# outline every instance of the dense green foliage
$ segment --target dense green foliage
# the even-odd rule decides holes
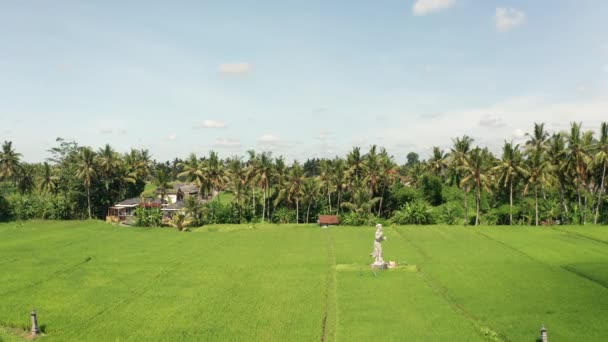
[[[0,224],[0,241],[2,277],[0,284],[0,340],[16,341],[29,326],[29,312],[35,306],[47,341],[165,340],[196,341],[274,340],[283,341],[356,341],[383,340],[430,341],[535,341],[542,323],[548,328],[551,339],[561,341],[600,341],[606,338],[605,318],[608,313],[608,229],[600,226],[547,228],[525,227],[386,227],[385,257],[404,266],[395,270],[374,273],[369,268],[374,228],[343,227],[324,229],[311,225],[213,225],[183,233],[170,229],[117,227],[94,221],[26,221]]]
[[[303,163],[286,164],[282,157],[275,158],[269,153],[248,152],[246,161],[238,157],[223,160],[212,150],[206,158],[192,155],[185,160],[177,159],[163,163],[152,160],[147,150],[134,150],[122,155],[107,146],[97,151],[58,138],[58,146],[50,150],[50,160],[42,164],[24,164],[11,142],[4,142],[0,157],[0,201],[8,202],[0,210],[0,220],[38,218],[68,219],[94,217],[103,218],[108,207],[123,199],[148,195],[162,198],[175,181],[195,183],[201,200],[187,207],[195,225],[220,223],[261,222],[306,223],[315,221],[319,214],[339,214],[343,222],[353,225],[367,224],[377,220],[422,224],[440,223],[457,224],[519,225],[608,223],[608,209],[606,194],[606,176],[608,165],[608,123],[602,123],[597,137],[593,131],[583,131],[580,123],[572,123],[568,133],[548,133],[542,124],[536,124],[523,147],[506,141],[499,158],[485,148],[475,146],[472,138],[465,136],[453,139],[453,145],[448,152],[434,146],[428,160],[422,160],[416,152],[408,152],[406,164],[398,165],[385,149],[372,146],[367,153],[356,147],[343,158],[325,159],[310,159]]]

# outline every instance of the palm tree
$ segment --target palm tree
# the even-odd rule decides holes
[[[160,193],[161,198],[161,202],[165,200],[167,190],[170,186],[170,180],[169,176],[165,170],[166,169],[159,169],[155,174],[154,181],[153,179],[153,184],[157,187],[157,191],[161,192]]]
[[[25,164],[20,167],[19,172],[17,175],[17,189],[20,195],[28,194],[32,192],[35,187],[34,178],[34,169],[32,165]]]
[[[448,154],[447,154],[437,146],[434,146],[433,148],[432,157],[428,160],[429,168],[434,175],[438,176],[442,176],[447,168],[448,162],[447,163]]]
[[[588,165],[591,161],[591,158],[586,149],[584,138],[581,129],[581,124],[572,122],[571,125],[570,133],[567,137],[566,160],[566,166],[575,176],[575,182],[578,200],[579,210],[582,210],[583,208],[581,189],[584,183],[587,172]],[[584,225],[586,222],[586,215],[583,210],[582,220]]]
[[[259,157],[259,162],[257,163],[256,178],[255,178],[257,185],[261,187],[263,191],[263,210],[262,221],[264,221],[266,214],[266,203],[269,196],[270,181],[272,177],[273,166],[272,159],[270,153],[262,153]],[[268,209],[270,205],[268,202]]]
[[[469,185],[476,190],[476,218],[475,225],[478,226],[480,221],[481,193],[483,188],[489,193],[492,180],[489,172],[491,167],[492,157],[488,150],[477,147],[470,152],[470,153],[465,159],[463,167],[465,174],[461,182],[463,187]]]
[[[563,213],[568,214],[568,206],[565,198],[565,194],[567,181],[567,173],[562,172],[565,168],[564,156],[566,152],[566,148],[564,136],[562,133],[557,133],[552,135],[550,139],[548,140],[547,155],[548,160],[554,173],[555,178],[559,184],[559,188],[561,204],[563,208]]]
[[[289,202],[295,202],[296,206],[296,223],[299,223],[299,204],[302,197],[305,175],[302,166],[296,161],[295,161],[288,173],[287,180],[283,189],[281,189],[278,196],[275,200],[275,207],[281,200],[285,199]]]
[[[97,167],[95,158],[96,156],[94,151],[88,147],[81,148],[77,157],[77,170],[75,176],[83,181],[85,187],[87,192],[88,216],[90,220],[92,218],[91,209],[91,196],[90,192],[92,183],[97,176]]]
[[[373,209],[380,200],[380,197],[372,197],[368,190],[366,185],[360,180],[357,180],[352,186],[353,189],[351,199],[350,201],[346,201],[340,204],[342,207],[347,209],[358,214],[371,214]]]
[[[331,204],[332,202],[331,197],[332,191],[334,188],[333,176],[334,172],[333,166],[331,160],[324,160],[326,159],[320,161],[320,173],[317,178],[321,186],[325,191],[328,198],[328,202],[329,212],[331,212],[332,208]]]
[[[529,192],[530,188],[534,188],[535,202],[535,223],[537,227],[539,224],[538,197],[538,188],[541,187],[541,191],[544,186],[550,185],[552,180],[551,169],[551,165],[544,156],[542,152],[537,150],[533,150],[527,160],[525,165],[527,169],[526,172],[527,177],[526,181],[526,185],[524,189],[524,195]]]
[[[534,123],[534,130],[532,134],[526,132],[526,136],[530,139],[526,142],[526,146],[529,150],[533,150],[538,153],[543,152],[547,149],[547,142],[549,138],[549,134],[544,127],[544,123]]]
[[[229,160],[227,173],[229,176],[229,180],[228,187],[233,194],[232,201],[237,206],[239,213],[239,221],[242,220],[242,209],[244,204],[246,200],[247,183],[247,174],[242,162],[237,156]]]
[[[0,155],[0,180],[5,180],[14,179],[18,170],[20,166],[21,153],[16,153],[12,146],[12,141],[4,141]]]
[[[302,194],[302,198],[303,202],[307,203],[306,223],[309,223],[309,216],[311,204],[315,202],[320,193],[320,188],[319,183],[316,178],[306,178],[303,183]]]
[[[44,193],[55,193],[57,189],[57,183],[59,178],[53,175],[52,170],[48,162],[44,162],[43,167],[43,174],[39,186],[40,191]]]
[[[217,193],[225,188],[229,180],[224,164],[219,158],[216,152],[211,151],[209,157],[207,161],[206,173],[206,177],[212,190],[214,194]]]
[[[337,201],[336,214],[339,214],[341,209],[342,193],[347,189],[348,185],[346,173],[346,164],[344,160],[340,158],[336,157],[332,162],[333,168],[333,172],[331,180],[332,184],[332,187],[336,189],[337,193]]]
[[[451,161],[450,166],[452,169],[454,179],[460,188],[462,186],[464,197],[464,224],[468,225],[468,205],[467,200],[468,194],[467,184],[462,182],[463,175],[466,171],[463,169],[466,163],[467,156],[470,151],[471,145],[474,140],[466,135],[461,138],[452,139],[454,145],[451,151]]]
[[[608,164],[608,122],[602,122],[600,130],[600,138],[597,144],[597,149],[598,151],[595,156],[596,163],[599,165],[602,165],[602,172],[599,191],[598,190],[598,195],[596,211],[594,221],[595,224],[597,224],[603,200],[602,197],[604,193],[605,189],[605,182],[606,172]]]
[[[359,147],[354,147],[352,151],[347,155],[346,162],[346,176],[352,181],[361,179],[363,175],[364,169],[365,160],[362,155]]]
[[[382,188],[380,195],[380,199],[378,207],[378,218],[381,215],[383,202],[386,188],[394,184],[397,178],[397,166],[394,162],[392,156],[389,156],[386,149],[382,148],[379,155],[380,161],[379,160],[380,170],[380,181]]]
[[[496,166],[492,168],[492,171],[498,175],[498,182],[504,186],[509,188],[510,213],[509,218],[510,225],[513,225],[513,215],[512,211],[513,205],[513,180],[525,174],[525,170],[522,165],[522,156],[518,145],[513,146],[513,142],[504,142],[502,158]]]
[[[179,165],[185,170],[178,174],[178,177],[185,177],[187,181],[196,184],[199,189],[199,196],[203,199],[207,185],[207,181],[203,163],[199,161],[196,155],[193,153],[189,156],[188,160]]]
[[[173,216],[169,222],[169,224],[173,227],[174,227],[179,231],[187,231],[187,227],[191,225],[194,221],[194,220],[190,215],[190,214],[183,210],[173,215]]]

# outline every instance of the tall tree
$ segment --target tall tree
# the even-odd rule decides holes
[[[489,193],[492,180],[490,173],[491,164],[493,158],[487,149],[482,149],[476,146],[464,160],[463,169],[465,173],[461,183],[464,187],[468,186],[476,190],[476,218],[475,225],[478,226],[480,222],[480,217],[481,195],[483,189]]]
[[[526,171],[522,165],[523,161],[521,153],[518,145],[513,146],[513,142],[504,142],[502,157],[497,165],[492,168],[492,171],[496,173],[498,182],[504,187],[509,189],[509,203],[510,207],[509,218],[510,225],[513,225],[513,184],[515,179],[524,175]]]
[[[285,199],[289,202],[295,203],[296,207],[296,223],[299,223],[299,205],[302,198],[303,188],[305,178],[303,169],[301,165],[296,161],[295,161],[288,173],[287,180],[283,189],[279,192],[279,196],[275,200],[275,207],[281,200]]]
[[[57,189],[57,185],[58,177],[53,175],[52,169],[48,162],[44,162],[43,167],[43,173],[40,180],[39,184],[39,188],[41,192],[46,193],[51,193],[55,194]]]
[[[96,156],[95,152],[89,147],[82,147],[79,152],[77,162],[77,169],[75,176],[83,181],[87,194],[88,216],[90,220],[92,218],[91,207],[91,186],[93,181],[97,175],[97,167],[95,158]]]
[[[305,178],[303,182],[302,193],[302,198],[303,202],[307,204],[306,220],[304,221],[309,224],[309,217],[311,205],[315,202],[320,193],[320,187],[317,178],[311,178]]]
[[[538,150],[531,150],[525,164],[526,168],[526,176],[527,174],[526,184],[524,190],[524,194],[527,194],[531,188],[533,188],[535,200],[535,225],[538,226],[539,222],[538,195],[539,186],[542,190],[543,187],[550,185],[552,180],[551,165],[545,157],[545,154]]]
[[[602,206],[603,198],[605,190],[605,183],[606,173],[608,165],[608,122],[602,122],[600,130],[600,136],[599,140],[597,144],[597,152],[595,156],[596,163],[601,166],[602,170],[600,184],[597,201],[594,223],[597,224],[600,212]]]
[[[16,152],[13,147],[11,141],[4,141],[0,155],[0,180],[13,180],[14,182],[18,170],[20,166],[20,162],[21,154]]]
[[[461,138],[453,139],[453,146],[451,150],[451,161],[450,166],[453,170],[452,173],[456,181],[456,184],[462,188],[464,197],[464,224],[468,225],[468,203],[467,199],[468,195],[468,187],[466,182],[461,182],[466,172],[466,166],[468,154],[470,152],[471,146],[474,140],[466,135]]]

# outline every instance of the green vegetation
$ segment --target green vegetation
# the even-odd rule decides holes
[[[608,227],[502,227],[408,226],[386,227],[385,257],[407,267],[374,273],[369,268],[373,228],[343,227],[324,229],[311,225],[273,225],[269,224],[211,225],[181,234],[175,229],[117,227],[96,221],[27,221],[0,224],[0,240],[2,279],[0,283],[0,341],[20,341],[21,332],[29,327],[29,310],[36,308],[46,335],[42,341],[172,340],[191,341],[275,340],[286,341],[432,340],[463,341],[535,341],[542,323],[548,327],[551,339],[562,341],[583,340],[598,341],[606,339],[605,318],[608,312]]]
[[[340,215],[343,222],[353,225],[369,224],[377,221],[404,224],[542,225],[608,223],[608,209],[606,194],[606,177],[608,166],[608,122],[600,125],[599,134],[583,130],[581,123],[571,123],[570,131],[550,134],[542,124],[536,124],[522,146],[506,141],[500,156],[496,156],[486,147],[475,146],[472,137],[456,137],[448,151],[434,146],[428,160],[421,160],[416,152],[408,152],[406,164],[398,165],[386,149],[373,145],[366,153],[356,146],[345,156],[332,159],[312,159],[287,165],[283,157],[273,157],[271,153],[248,151],[246,160],[240,157],[222,159],[213,150],[206,156],[191,155],[185,160],[177,158],[172,161],[160,162],[153,160],[147,150],[133,150],[124,154],[118,153],[108,145],[96,151],[89,147],[58,139],[58,146],[50,150],[50,158],[43,164],[25,164],[11,142],[4,142],[0,158],[0,220],[43,218],[60,219],[104,218],[109,206],[127,198],[147,196],[168,200],[164,196],[176,182],[193,184],[200,200],[187,206],[195,225],[248,222],[305,223],[314,222],[320,213]]]

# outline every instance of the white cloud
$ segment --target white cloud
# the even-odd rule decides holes
[[[220,73],[225,74],[233,74],[237,75],[250,73],[249,72],[253,69],[252,65],[248,63],[239,62],[237,63],[224,63],[219,65],[218,69]]]
[[[494,116],[489,114],[486,114],[481,118],[479,122],[480,126],[488,128],[497,128],[506,126],[506,125],[503,119]]]
[[[495,16],[496,28],[499,32],[506,32],[511,30],[523,24],[526,20],[526,14],[522,11],[512,8],[497,7]]]
[[[453,6],[457,0],[417,0],[413,6],[412,10],[414,14],[419,16],[429,14],[438,11],[446,9]]]
[[[242,143],[238,139],[234,139],[220,138],[222,139],[217,139],[213,145],[214,148],[224,149],[231,148],[240,148],[242,147]]]
[[[106,135],[107,134],[111,134],[115,133],[126,134],[126,127],[125,123],[121,120],[101,120],[96,122],[95,126],[98,133]]]
[[[526,133],[525,132],[524,130],[517,128],[519,129],[515,129],[512,133],[512,137],[515,139],[522,139],[524,138]]]
[[[204,120],[202,123],[194,127],[197,128],[225,128],[227,127],[225,123],[223,121],[211,120]]]
[[[168,136],[168,140],[173,141],[177,140],[177,135],[176,133],[172,133]]]
[[[258,143],[263,146],[268,147],[272,147],[276,148],[283,147],[287,147],[293,145],[293,142],[286,140],[283,139],[273,134],[264,134],[258,139]]]
[[[396,146],[402,143],[409,143],[412,136],[416,136],[416,151],[422,155],[430,152],[432,146],[441,146],[448,147],[452,145],[452,139],[466,134],[475,139],[475,144],[486,146],[498,153],[505,139],[519,139],[527,132],[531,132],[535,123],[546,123],[545,128],[553,133],[568,129],[571,121],[582,122],[584,130],[594,130],[598,129],[603,118],[602,114],[608,112],[608,98],[600,96],[582,100],[562,101],[550,101],[535,97],[518,97],[489,106],[457,110],[446,112],[442,115],[434,118],[414,121],[405,119],[382,133],[386,139],[385,146]],[[504,124],[490,129],[481,126],[480,121],[492,112],[492,117]]]

